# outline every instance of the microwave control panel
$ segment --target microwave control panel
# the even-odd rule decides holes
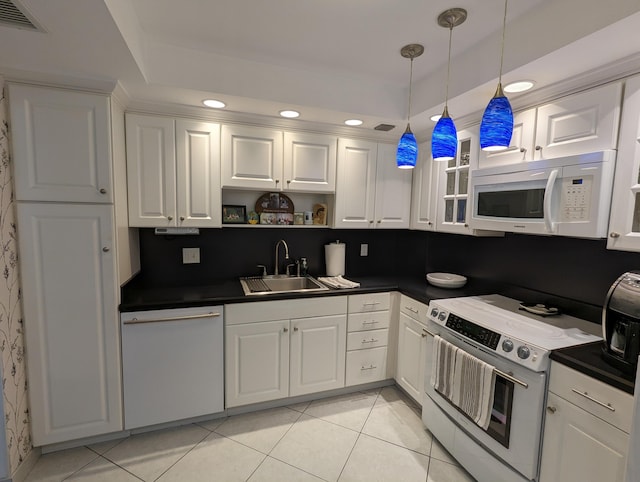
[[[561,221],[566,222],[585,221],[589,221],[592,192],[593,176],[582,176],[578,177],[570,177],[562,179],[561,203]]]

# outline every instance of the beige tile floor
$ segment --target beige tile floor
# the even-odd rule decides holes
[[[464,482],[473,480],[440,445],[422,425],[419,407],[393,386],[330,398],[136,435],[123,439],[43,455],[26,478],[27,482],[90,481],[124,482],[129,481],[189,482],[206,481],[226,482],[239,481],[259,482],[288,481],[379,481]]]

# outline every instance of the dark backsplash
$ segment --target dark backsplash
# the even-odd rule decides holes
[[[202,284],[218,279],[258,274],[257,264],[266,264],[269,274],[273,272],[276,242],[282,238],[288,243],[291,258],[307,257],[310,275],[321,276],[325,274],[324,245],[337,240],[346,243],[346,276],[424,276],[427,272],[442,271],[496,281],[593,305],[602,305],[608,289],[618,276],[627,271],[640,268],[640,254],[606,250],[606,240],[587,240],[574,238],[508,234],[503,237],[480,237],[402,230],[340,230],[317,228],[238,228],[202,229],[199,236],[155,236],[153,229],[140,229],[142,277],[158,285]],[[182,247],[200,247],[201,264],[182,264]],[[369,256],[359,257],[361,243],[368,244]]]

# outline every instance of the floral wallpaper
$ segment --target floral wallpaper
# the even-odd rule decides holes
[[[0,348],[3,370],[2,377],[4,412],[10,472],[13,474],[31,450],[31,444],[23,331],[20,282],[18,267],[14,196],[9,143],[8,113],[4,81],[0,76],[0,259]]]

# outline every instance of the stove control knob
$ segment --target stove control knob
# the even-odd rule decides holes
[[[437,308],[433,308],[431,311],[431,317],[436,318],[439,312]]]
[[[512,351],[514,347],[514,345],[512,341],[507,339],[503,341],[502,346],[503,351],[504,351],[508,353]]]
[[[447,313],[443,311],[442,310],[438,316],[438,318],[440,321],[444,321],[447,317]]]
[[[518,346],[517,354],[519,358],[523,359],[523,360],[528,358],[530,354],[530,351],[528,347],[524,346],[520,346],[519,348]]]

